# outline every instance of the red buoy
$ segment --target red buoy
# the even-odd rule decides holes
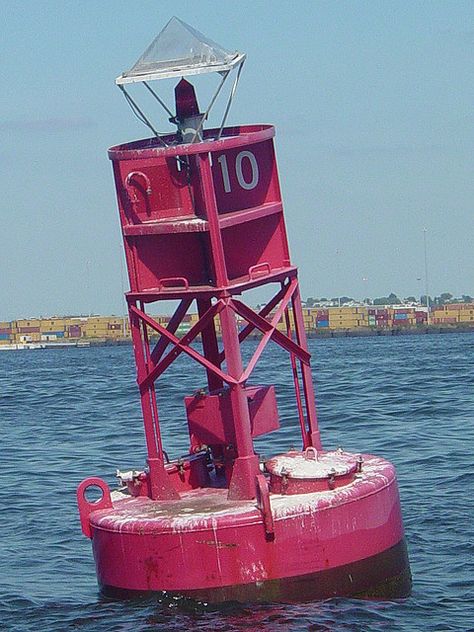
[[[202,129],[206,115],[199,112],[192,84],[181,79],[176,92],[178,133],[112,147],[108,153],[113,165],[130,286],[127,298],[147,448],[147,469],[118,474],[123,488],[113,493],[100,478],[85,479],[78,488],[78,502],[83,533],[92,540],[99,584],[105,593],[114,595],[161,591],[212,601],[289,601],[315,599],[338,595],[403,597],[410,593],[411,582],[394,467],[381,457],[324,450],[320,441],[296,267],[290,261],[273,141],[274,127],[262,125]],[[274,385],[252,384],[253,370],[270,341],[289,353],[302,446],[262,461],[254,448],[253,438],[278,430],[280,425]],[[184,397],[183,426],[189,436],[189,453],[169,462],[163,447],[155,384],[183,352],[196,362],[197,391]],[[237,79],[245,56],[229,52],[215,45],[209,58],[209,40],[201,36],[203,59],[195,42],[187,58],[181,50],[173,63],[163,67],[159,37],[169,29],[181,29],[182,39],[201,35],[174,18],[153,44],[155,66],[147,58],[116,80],[123,87],[127,83],[217,70],[223,76],[237,67]],[[246,305],[241,296],[251,289],[272,284],[275,294],[259,312]],[[147,307],[171,298],[179,304],[166,327],[148,314]],[[253,332],[260,335],[254,354],[245,367],[240,346]],[[199,318],[184,335],[178,335],[178,328],[194,305]],[[99,487],[101,500],[91,503],[85,496],[89,487]]]

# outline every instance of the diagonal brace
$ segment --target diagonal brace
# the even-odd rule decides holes
[[[192,341],[202,330],[213,317],[222,311],[224,305],[220,300],[206,311],[202,318],[180,339],[170,333],[167,329],[160,325],[144,312],[131,305],[131,310],[135,314],[154,330],[167,338],[176,347],[168,353],[159,363],[152,368],[144,378],[139,381],[139,385],[140,389],[149,387],[183,351],[184,352],[206,368],[214,373],[227,383],[232,384],[237,383],[235,379],[216,366],[201,354],[189,346]]]
[[[286,289],[283,297],[282,297],[280,305],[273,316],[270,323],[271,327],[267,332],[265,332],[257,347],[242,376],[241,375],[241,380],[245,382],[249,377],[255,367],[258,360],[262,354],[273,334],[277,325],[280,321],[287,306],[291,300],[296,286],[289,285]]]
[[[286,291],[289,286],[293,286],[292,295],[296,287],[296,279],[292,279],[290,284],[284,285],[277,293],[258,313],[261,316],[265,318],[280,301],[285,295]],[[248,323],[239,333],[239,344],[243,342],[254,330],[256,328],[254,324]],[[225,359],[225,354],[223,350],[219,355],[219,362],[223,362]]]
[[[266,320],[239,300],[232,299],[231,304],[234,310],[263,333],[271,331],[271,338],[283,348],[300,359],[306,365],[310,364],[311,355],[299,345],[279,331]]]
[[[183,299],[172,316],[166,328],[166,330],[174,335],[183,317],[186,313],[193,300],[194,299]],[[155,365],[162,357],[171,341],[167,337],[162,336],[155,346],[151,354],[151,359],[152,365]]]

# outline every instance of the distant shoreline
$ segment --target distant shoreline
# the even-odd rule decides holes
[[[308,339],[354,338],[402,336],[432,335],[462,333],[474,333],[474,325],[443,326],[437,325],[422,325],[424,326],[389,328],[356,329],[314,330],[306,333]],[[52,342],[48,344],[47,349],[72,348],[112,347],[117,346],[131,346],[132,342],[130,338],[101,339],[95,338],[83,339],[81,344],[76,345],[72,343],[65,345],[60,342],[56,343]],[[248,339],[258,339],[262,336],[257,333],[250,334]],[[84,342],[89,343],[84,346]]]

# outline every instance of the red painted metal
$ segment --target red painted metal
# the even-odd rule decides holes
[[[397,487],[393,466],[381,459],[365,455],[361,476],[353,483],[334,490],[292,495],[267,493],[265,476],[257,475],[258,497],[256,501],[235,501],[229,505],[226,489],[198,489],[182,494],[180,501],[156,504],[147,497],[116,500],[113,510],[99,510],[90,516],[93,543],[99,582],[106,592],[121,589],[143,592],[164,590],[187,595],[197,592],[200,598],[211,601],[221,600],[219,589],[226,589],[227,595],[239,596],[241,590],[250,591],[254,600],[285,599],[286,585],[301,577],[307,580],[306,596],[310,598],[343,594],[369,593],[385,580],[400,577],[405,595],[409,587],[406,572],[403,531]],[[381,565],[376,570],[377,583],[365,584],[362,577],[348,590],[342,578],[342,570],[361,561],[381,556],[399,546],[397,573]],[[328,595],[323,582],[312,580],[312,576],[340,570],[340,581]],[[275,595],[275,581],[279,582]],[[144,537],[149,532],[153,537]]]
[[[130,284],[127,299],[145,432],[148,466],[146,471],[123,474],[123,491],[111,494],[101,479],[87,479],[78,488],[78,501],[83,532],[92,539],[99,583],[105,591],[169,591],[209,600],[318,598],[336,594],[372,594],[389,584],[391,597],[408,594],[410,581],[394,467],[380,458],[322,451],[296,268],[291,264],[273,143],[274,127],[262,125],[225,128],[217,140],[217,130],[204,130],[198,142],[180,144],[181,135],[165,137],[166,147],[154,138],[110,148]],[[253,442],[254,437],[277,431],[280,426],[274,386],[251,385],[251,378],[265,348],[272,341],[289,354],[303,451],[292,451],[260,463]],[[189,433],[189,453],[169,463],[163,444],[155,385],[182,353],[190,357],[203,372],[200,379],[196,370],[196,392],[184,397],[183,427]],[[247,290],[276,283],[274,295],[258,313],[240,298]],[[184,119],[199,114],[194,92],[181,82],[178,87],[178,114]],[[173,299],[179,302],[168,323],[159,322],[147,313],[148,304]],[[257,333],[260,337],[252,356],[245,367],[240,348],[249,335]],[[94,505],[84,498],[87,487],[99,486],[103,497]],[[188,312],[195,306],[198,318],[184,335],[178,335],[180,323],[189,322]],[[327,309],[317,313],[327,318]]]
[[[216,391],[212,391],[207,395],[199,392],[193,396],[184,397],[190,437],[192,446],[211,445],[229,445],[235,443],[236,437],[231,406],[230,391],[226,389],[220,389]],[[249,410],[252,438],[280,429],[275,391],[274,386],[258,387],[248,387],[244,388]]]

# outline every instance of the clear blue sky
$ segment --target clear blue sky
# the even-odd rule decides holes
[[[474,2],[448,1],[299,1],[179,2],[164,0],[1,1],[1,41],[0,156],[2,184],[0,203],[0,320],[27,316],[73,313],[124,313],[122,255],[111,168],[105,152],[110,145],[147,136],[147,130],[132,116],[114,83],[115,76],[131,66],[172,15],[176,15],[225,47],[247,52],[248,58],[229,123],[266,122],[276,124],[278,160],[293,259],[299,265],[303,296],[375,296],[390,292],[420,295],[424,289],[423,227],[427,227],[430,292],[474,293],[474,123],[473,104]]]

